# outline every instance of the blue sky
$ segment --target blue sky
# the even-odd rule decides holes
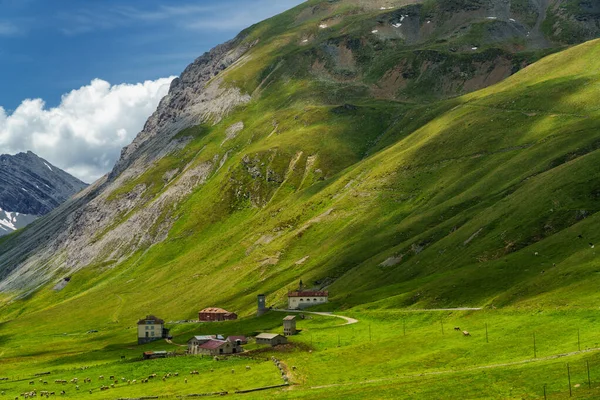
[[[150,0],[0,0],[0,154],[31,150],[58,166],[88,181],[96,179],[112,167],[122,147],[133,139],[168,88],[169,78],[180,74],[186,66],[205,51],[233,37],[244,28],[300,4],[304,0],[198,0],[192,1]],[[97,110],[105,110],[105,118],[98,118]],[[115,112],[115,104],[126,104]]]
[[[100,78],[113,83],[131,83],[179,74],[194,58],[217,44],[233,37],[245,27],[299,4],[302,0],[198,0],[194,1],[136,0],[0,0],[0,61],[3,72],[0,76],[0,104],[11,111],[25,98],[44,98],[48,105],[57,105],[63,93],[86,84],[94,78]]]

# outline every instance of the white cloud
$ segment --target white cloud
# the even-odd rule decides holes
[[[20,29],[17,26],[10,22],[6,21],[0,21],[0,36],[12,36],[17,35],[21,33]]]
[[[96,79],[89,84],[62,96],[60,105],[54,108],[47,108],[43,99],[25,99],[10,115],[0,106],[0,153],[14,153],[30,150],[59,167],[87,182],[92,182],[110,170],[118,158],[121,148],[129,144],[142,128],[147,118],[153,113],[162,97],[167,94],[171,80],[175,77],[171,77],[135,84],[112,85],[104,80]]]

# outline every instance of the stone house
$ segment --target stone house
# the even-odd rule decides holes
[[[257,344],[265,344],[273,346],[275,346],[283,344],[287,344],[287,338],[279,334],[267,333],[262,333],[258,335],[257,335],[255,339]]]
[[[286,336],[290,336],[295,335],[297,331],[296,328],[296,316],[291,315],[284,317],[283,321],[284,335]]]
[[[196,347],[198,352],[193,354],[198,354],[214,356],[228,354],[234,354],[243,352],[242,347],[236,343],[226,340],[222,340],[212,339]]]

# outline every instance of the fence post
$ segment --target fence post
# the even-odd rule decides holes
[[[567,365],[568,378],[569,388],[569,396],[572,397],[572,389],[571,385],[570,368],[568,362]]]
[[[590,373],[589,360],[586,360],[587,373],[588,379],[588,388],[591,389],[591,382]]]
[[[444,327],[443,320],[440,320],[441,324],[441,330],[443,336],[444,334]]]
[[[544,395],[544,400],[547,400],[546,389],[546,385],[545,383],[543,387]]]

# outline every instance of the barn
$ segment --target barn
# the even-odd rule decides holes
[[[233,320],[237,320],[237,314],[228,311],[221,308],[214,307],[210,307],[199,311],[199,321],[206,322],[222,321]]]

